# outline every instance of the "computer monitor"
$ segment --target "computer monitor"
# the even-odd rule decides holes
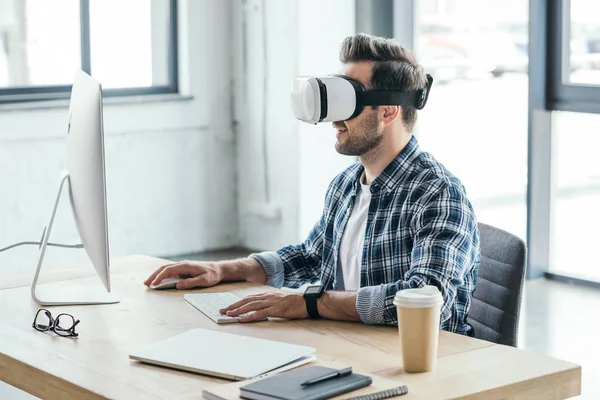
[[[31,295],[35,301],[42,305],[98,304],[115,303],[119,301],[111,292],[105,166],[104,147],[102,91],[101,84],[83,71],[79,71],[75,78],[70,97],[66,143],[66,162],[67,170],[62,179],[49,223],[43,234],[38,263],[31,288]],[[54,287],[50,285],[37,285],[39,276],[54,220],[63,189],[67,190],[77,229],[85,250],[103,285],[91,286]]]

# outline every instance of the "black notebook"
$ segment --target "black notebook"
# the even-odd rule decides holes
[[[273,399],[280,400],[316,400],[327,399],[368,386],[372,383],[371,377],[353,373],[343,377],[332,379],[311,385],[307,386],[301,386],[301,383],[306,381],[326,374],[335,371],[335,369],[319,366],[312,366],[297,369],[272,376],[240,388],[240,397],[251,400],[269,400]]]

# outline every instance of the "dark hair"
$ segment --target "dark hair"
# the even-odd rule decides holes
[[[339,58],[342,63],[348,63],[364,61],[372,62],[372,74],[369,90],[387,90],[410,91],[420,90],[426,87],[427,79],[422,67],[417,63],[416,59],[412,53],[394,40],[370,35],[364,33],[360,33],[353,36],[347,37],[342,44]],[[410,106],[402,106],[402,119],[408,131],[412,132],[417,119],[417,108]]]

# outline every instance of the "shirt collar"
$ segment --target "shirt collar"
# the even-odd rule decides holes
[[[412,136],[410,140],[403,150],[399,154],[370,184],[371,193],[376,193],[382,189],[385,194],[391,191],[402,182],[410,167],[421,153],[416,137]],[[356,192],[358,186],[362,175],[364,171],[364,167],[360,165],[356,172],[354,186],[354,191]]]

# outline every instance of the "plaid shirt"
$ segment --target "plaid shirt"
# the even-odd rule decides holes
[[[357,292],[356,308],[361,320],[368,324],[397,324],[397,315],[393,300],[397,290],[433,285],[440,289],[444,300],[441,312],[441,329],[472,336],[472,328],[466,321],[476,281],[480,258],[479,233],[475,214],[461,182],[430,155],[420,150],[414,135],[405,148],[370,185],[372,195],[366,226],[360,280],[360,288]],[[272,286],[296,288],[304,284],[319,281],[329,290],[343,289],[339,250],[344,229],[351,214],[364,166],[356,162],[336,177],[328,186],[323,214],[302,244],[285,247],[277,251],[252,254],[262,265],[269,278],[268,284]]]

